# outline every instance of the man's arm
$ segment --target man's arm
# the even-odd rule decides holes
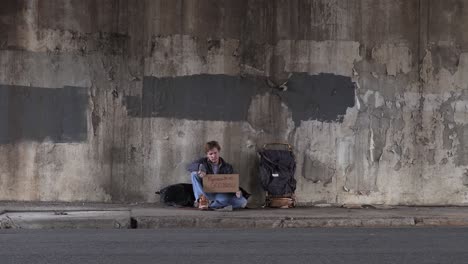
[[[187,170],[190,172],[198,172],[199,170],[199,166],[203,161],[203,159],[199,159],[197,160],[196,160],[191,163],[187,166]]]

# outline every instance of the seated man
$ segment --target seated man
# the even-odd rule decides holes
[[[193,186],[193,190],[198,208],[204,210],[211,208],[215,209],[224,208],[245,208],[247,204],[247,200],[243,197],[241,192],[239,191],[235,193],[204,193],[202,182],[202,178],[207,174],[233,174],[233,167],[222,159],[219,155],[221,148],[218,142],[214,141],[210,141],[205,144],[205,150],[206,156],[195,161],[188,166],[188,170],[191,174],[191,179]]]

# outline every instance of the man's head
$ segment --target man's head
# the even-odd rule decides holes
[[[221,148],[218,142],[216,141],[210,141],[205,144],[205,152],[207,157],[209,161],[216,164],[219,163],[219,153],[221,149]]]

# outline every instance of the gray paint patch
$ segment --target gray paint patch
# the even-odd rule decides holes
[[[266,85],[252,78],[247,78],[222,75],[210,75],[205,74],[198,75],[169,78],[144,77],[143,84],[143,92],[142,99],[134,97],[126,97],[125,102],[129,116],[154,117],[163,117],[196,120],[225,121],[242,121],[247,120],[249,106],[253,96],[261,91],[266,92]]]
[[[55,89],[6,85],[0,85],[0,144],[5,144],[25,140],[42,141],[47,139],[56,142],[78,142],[85,141],[87,137],[87,119],[86,112],[88,101],[87,88],[65,86],[67,87]]]
[[[353,107],[355,103],[355,86],[350,77],[330,74],[309,75],[305,73],[302,73],[293,75],[287,85],[289,90],[281,94],[289,108],[291,109],[296,126],[300,125],[300,120],[316,120],[324,122],[342,122],[345,114],[348,107]]]
[[[131,96],[124,97],[128,115],[135,117],[162,117],[195,120],[220,121],[248,121],[248,110],[254,96],[258,94],[271,93],[277,94],[292,112],[294,123],[298,126],[301,120],[318,120],[324,122],[342,122],[346,109],[354,106],[355,94],[355,86],[349,77],[330,74],[310,75],[302,72],[291,76],[288,83],[288,91],[282,92],[268,87],[264,79],[257,77],[247,77],[220,75],[210,75],[206,74],[189,76],[159,78],[155,77],[144,77],[142,98]]]

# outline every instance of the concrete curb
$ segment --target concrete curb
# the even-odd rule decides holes
[[[95,229],[127,229],[131,227],[130,211],[73,211],[65,212],[61,211],[47,212],[43,211],[35,212],[16,212],[12,213],[8,212],[0,217],[0,229],[78,229],[82,228]]]
[[[445,217],[434,217],[420,218],[416,217],[415,220],[416,226],[432,226],[436,227],[437,226],[457,226],[461,227],[464,226],[468,226],[468,217],[453,218]]]
[[[22,223],[15,229],[126,229],[130,228],[130,220],[128,219],[123,220],[119,219],[111,220],[113,219],[84,219],[80,220],[67,220],[45,221],[41,221]]]
[[[392,210],[360,209],[344,209],[334,208],[324,209],[302,208],[291,210],[273,210],[265,209],[243,210],[231,212],[202,212],[197,210],[187,209],[166,208],[162,207],[112,208],[96,207],[91,210],[68,207],[41,208],[37,207],[25,212],[23,208],[10,208],[15,210],[0,210],[0,229],[67,229],[88,228],[111,229],[127,229],[131,228],[146,229],[169,228],[287,228],[350,227],[426,227],[449,226],[468,226],[468,209],[438,208],[403,208]]]
[[[363,219],[335,218],[309,218],[301,219],[285,218],[269,219],[245,218],[210,217],[160,217],[138,217],[132,218],[136,229],[144,229],[173,228],[306,228],[329,227],[404,227],[427,226],[468,226],[468,218],[429,218],[401,217]]]

